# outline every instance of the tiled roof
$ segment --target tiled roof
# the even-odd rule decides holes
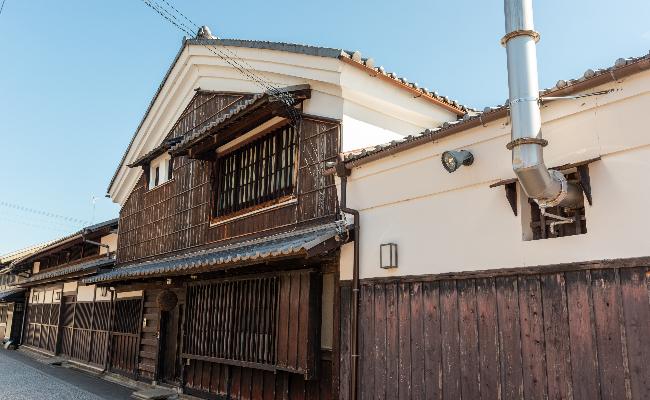
[[[436,128],[426,130],[416,134],[407,136],[397,140],[367,148],[352,151],[344,154],[344,160],[347,166],[355,166],[404,150],[466,130],[496,119],[506,116],[509,108],[506,100],[506,104],[499,105],[492,107],[487,107],[481,112],[470,112],[466,114],[459,120],[444,123]],[[650,53],[641,57],[627,58],[620,58],[610,67],[596,70],[588,69],[580,78],[565,80],[559,80],[554,87],[540,90],[540,97],[562,96],[588,89],[650,68]]]
[[[84,283],[92,283],[143,278],[196,273],[228,266],[253,264],[274,259],[295,256],[308,257],[311,250],[331,239],[342,242],[340,237],[345,230],[343,226],[337,223],[332,223],[315,227],[271,236],[235,244],[202,250],[183,255],[150,261],[118,268],[106,273],[82,279]]]
[[[0,301],[3,301],[8,300],[12,298],[21,293],[25,293],[26,289],[18,287],[13,287],[0,291]]]
[[[187,45],[217,45],[233,47],[264,49],[322,57],[339,59],[352,65],[366,69],[374,75],[392,81],[398,86],[410,91],[417,97],[422,96],[440,104],[448,106],[460,115],[473,110],[472,108],[462,105],[457,101],[441,95],[434,91],[419,87],[416,82],[412,82],[392,72],[388,72],[381,66],[375,68],[375,61],[371,58],[362,58],[360,51],[349,51],[335,48],[278,42],[234,39],[213,39],[193,38],[183,40],[183,44],[176,55],[148,106],[123,155],[119,165],[114,174],[108,186],[108,192],[114,183],[122,165],[125,161],[127,156],[140,129],[161,92],[175,65]]]
[[[294,94],[298,92],[307,92],[310,90],[309,85],[298,85],[289,87],[282,88],[272,94],[268,92],[254,94],[249,98],[240,103],[239,105],[212,122],[198,127],[196,129],[185,134],[179,142],[171,146],[170,152],[177,153],[184,150],[207,137],[217,128],[221,129],[229,125],[236,120],[239,115],[245,112],[247,113],[262,106],[272,101],[280,101],[273,98],[281,93]],[[290,96],[281,100],[289,106],[292,106],[298,103],[299,98]]]
[[[54,241],[50,241],[43,243],[14,251],[0,256],[0,265],[7,264],[15,260],[26,256],[32,254],[45,247],[52,243]]]
[[[37,274],[21,282],[20,285],[30,284],[47,280],[51,280],[56,278],[78,273],[91,272],[97,269],[111,268],[115,262],[115,256],[110,257],[103,257],[89,261],[80,263],[62,268]]]
[[[109,220],[85,227],[76,232],[47,243],[33,252],[26,254],[19,258],[14,259],[11,263],[12,268],[33,256],[43,251],[46,251],[62,244],[67,241],[80,237],[85,233],[92,233],[101,229],[109,227],[113,225],[117,226],[118,222],[117,218]]]
[[[137,166],[142,165],[154,159],[160,155],[167,151],[176,144],[181,141],[182,137],[175,137],[173,138],[167,139],[160,145],[139,158],[132,163],[127,166],[131,168]]]
[[[245,100],[239,105],[216,120],[204,125],[202,125],[196,129],[184,135],[181,140],[170,148],[170,152],[178,152],[207,137],[213,129],[220,125],[224,124],[235,117],[244,110],[249,110],[255,108],[264,100],[268,98],[268,93],[260,93],[254,95],[250,98]]]

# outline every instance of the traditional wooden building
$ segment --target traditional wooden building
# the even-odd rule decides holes
[[[26,289],[20,287],[20,283],[25,279],[25,275],[12,272],[11,264],[17,260],[28,256],[36,252],[50,243],[43,243],[37,245],[11,252],[0,256],[0,341],[5,342],[10,341],[15,344],[19,343],[21,337],[23,324],[26,294]]]
[[[13,261],[9,267],[12,274],[22,276],[18,285],[26,291],[24,325],[22,331],[21,345],[35,351],[61,356],[95,369],[104,370],[110,366],[111,334],[112,326],[121,324],[123,316],[119,312],[117,302],[109,288],[100,288],[80,283],[80,279],[114,267],[118,220],[114,219],[85,228],[73,234],[54,241]]]
[[[549,145],[544,148],[544,160],[579,190],[579,203],[570,207],[552,205],[544,209],[528,195],[513,171],[511,132],[513,125],[509,105],[496,106],[388,144],[348,153],[335,170],[351,216],[360,228],[356,242],[345,244],[341,251],[340,392],[341,399],[646,399],[650,398],[650,242],[648,238],[650,191],[646,183],[650,168],[650,55],[620,59],[610,68],[587,70],[583,77],[558,81],[555,87],[541,91],[541,131]]]
[[[342,220],[334,177],[323,174],[327,162],[335,161],[341,152],[395,138],[455,119],[469,111],[465,107],[374,66],[374,61],[344,50],[269,42],[214,39],[204,27],[196,38],[186,40],[147,110],[110,185],[108,195],[121,206],[116,268],[112,271],[83,279],[85,283],[114,288],[117,298],[134,296],[127,306],[134,320],[125,326],[123,338],[113,346],[121,352],[121,371],[138,379],[168,385],[198,396],[245,399],[333,399],[339,391],[338,320],[339,247],[350,239],[350,228]]]

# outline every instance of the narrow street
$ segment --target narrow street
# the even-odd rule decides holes
[[[129,399],[133,390],[117,384],[109,382],[87,373],[62,366],[54,366],[41,363],[21,352],[17,351],[0,350],[0,400],[64,399],[77,400],[106,400]]]

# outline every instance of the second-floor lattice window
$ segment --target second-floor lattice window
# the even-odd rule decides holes
[[[290,126],[284,126],[217,159],[215,174],[216,191],[214,209],[214,213],[217,217],[226,215],[252,207],[267,204],[292,194],[294,189],[296,173],[295,169],[297,154],[297,136],[294,128]]]

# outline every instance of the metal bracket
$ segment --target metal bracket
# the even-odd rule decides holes
[[[504,185],[506,198],[509,203],[512,210],[515,216],[519,215],[518,214],[517,205],[517,192],[516,185],[517,187],[517,183],[516,181]]]
[[[588,202],[591,207],[592,204],[592,194],[590,182],[589,169],[588,164],[583,164],[585,165],[580,165],[576,167],[580,185]]]
[[[523,138],[519,138],[512,141],[507,144],[506,147],[508,150],[512,150],[514,147],[525,144],[536,144],[540,145],[544,147],[548,145],[548,141],[544,139],[542,139],[525,137]]]

